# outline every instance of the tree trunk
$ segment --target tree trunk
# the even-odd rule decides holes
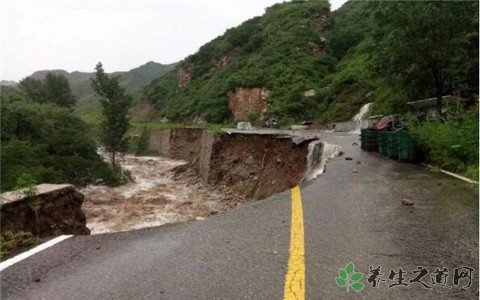
[[[115,168],[116,166],[116,160],[115,153],[116,155],[115,151],[112,151],[111,154],[111,159],[112,167]]]
[[[442,74],[438,70],[438,69],[435,65],[431,68],[432,72],[434,85],[436,90],[436,109],[438,117],[441,118],[442,114],[442,102],[444,86],[444,82]]]
[[[442,115],[442,99],[443,97],[442,92],[443,88],[439,90],[437,87],[437,113],[440,118]]]

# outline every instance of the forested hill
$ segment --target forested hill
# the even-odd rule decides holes
[[[319,116],[321,121],[346,120],[358,111],[362,104],[370,102],[374,103],[370,110],[370,114],[380,114],[403,113],[407,108],[406,102],[460,92],[463,98],[478,94],[478,2],[441,1],[350,1],[332,13],[333,26],[329,36],[329,52],[339,60],[334,72],[325,78],[319,99],[325,109]]]
[[[320,88],[319,82],[334,69],[335,59],[326,53],[326,39],[331,23],[328,1],[312,1],[310,2],[292,2],[274,5],[268,8],[263,16],[250,19],[239,26],[228,30],[221,36],[202,46],[198,52],[188,57],[177,66],[176,70],[168,73],[162,78],[156,80],[145,89],[145,98],[154,103],[169,119],[178,120],[192,119],[198,117],[213,122],[221,122],[230,118],[231,114],[228,108],[228,95],[235,92],[240,88],[263,88],[264,95],[268,94],[269,114],[289,118],[308,118],[314,116],[304,108],[310,105],[311,97],[303,97],[304,91]]]
[[[78,97],[76,109],[80,111],[89,110],[98,110],[98,102],[90,83],[90,78],[94,77],[94,72],[80,72],[76,71],[71,73],[64,70],[43,70],[34,72],[30,77],[37,79],[42,79],[50,72],[58,75],[60,74],[65,76],[68,80],[73,93]],[[152,80],[161,76],[166,72],[173,69],[176,64],[169,64],[165,65],[151,61],[143,65],[125,72],[115,72],[111,74],[120,76],[120,85],[126,88],[127,92],[135,98],[139,98],[144,87],[149,84]]]
[[[183,121],[203,119],[212,122],[220,122],[236,119],[247,112],[252,120],[274,116],[284,124],[309,119],[322,121],[347,120],[365,103],[374,101],[373,112],[383,113],[402,112],[407,101],[451,93],[459,87],[478,94],[478,4],[474,2],[460,2],[350,1],[331,14],[328,1],[293,1],[268,7],[264,15],[251,19],[219,36],[179,63],[176,68],[146,86],[143,98],[155,104],[158,110],[171,121]]]

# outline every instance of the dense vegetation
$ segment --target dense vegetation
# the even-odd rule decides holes
[[[177,69],[154,81],[145,90],[145,98],[154,103],[168,119],[183,121],[199,117],[210,122],[223,122],[230,119],[227,95],[239,87],[266,87],[271,91],[269,98],[269,113],[285,120],[313,118],[317,104],[302,94],[305,90],[321,88],[320,81],[333,70],[335,59],[324,52],[326,36],[330,25],[328,1],[312,1],[277,4],[267,9],[263,16],[250,19],[238,27],[227,30],[223,35],[202,46],[198,52],[188,57],[178,65]],[[184,88],[178,87],[177,76],[178,69],[191,74],[191,80]]]
[[[47,73],[44,79],[37,79],[30,77],[28,77],[20,81],[19,86],[22,92],[24,92],[31,101],[38,103],[53,103],[60,106],[71,108],[76,104],[76,99],[71,90],[67,79],[64,75],[60,74]]]
[[[308,119],[316,119],[323,122],[349,120],[365,102],[374,102],[371,113],[400,113],[406,110],[406,102],[414,100],[448,94],[460,87],[478,94],[478,8],[476,2],[388,1],[350,1],[330,15],[327,1],[295,1],[276,5],[267,9],[264,15],[247,21],[201,47],[199,51],[183,60],[175,70],[152,82],[145,90],[145,99],[152,102],[168,118],[174,121],[185,121],[200,117],[211,122],[224,122],[232,119],[228,107],[228,95],[240,87],[267,87],[271,92],[269,99],[269,114],[280,118],[283,123]],[[184,87],[179,85],[179,74],[191,74],[191,79]],[[303,92],[313,88],[316,92],[315,97],[306,97]],[[225,65],[217,66],[224,60]]]
[[[41,183],[86,182],[97,178],[110,179],[112,175],[111,169],[99,156],[96,152],[97,146],[90,136],[86,126],[81,120],[74,116],[70,110],[52,103],[38,103],[18,97],[6,97],[2,96],[0,103],[1,113],[1,186],[2,191],[13,189],[22,185],[25,181]]]
[[[478,6],[477,2],[435,1],[350,1],[333,13],[334,28],[331,32],[329,49],[340,61],[334,73],[327,77],[319,100],[324,99],[327,109],[321,116],[322,121],[336,121],[349,119],[363,103],[372,102],[371,114],[403,113],[408,109],[405,102],[450,94],[459,89],[466,95],[478,94]]]
[[[143,100],[155,105],[159,115],[175,123],[189,123],[202,120],[212,123],[232,122],[232,116],[228,106],[229,96],[240,88],[267,88],[270,92],[268,98],[268,116],[276,116],[282,125],[309,119],[324,122],[349,120],[365,103],[373,102],[369,114],[406,114],[408,101],[459,93],[462,97],[478,99],[478,3],[466,1],[350,1],[331,14],[327,0],[317,1],[293,1],[267,7],[264,15],[250,19],[204,45],[195,53],[176,65],[162,65],[151,62],[125,73],[113,73],[121,76],[116,83],[137,100]],[[33,114],[33,110],[45,111],[45,119],[65,114],[76,120],[64,110],[56,115],[57,107],[48,113],[48,102],[72,108],[72,95],[77,97],[76,112],[100,125],[100,102],[90,84],[93,73],[57,71],[47,76],[47,71],[39,71],[22,81],[21,90],[9,87],[2,90],[11,99],[24,97],[39,104],[19,101],[18,107],[29,111],[25,115]],[[464,173],[472,177],[478,176],[478,148],[462,139],[462,144],[455,143],[460,135],[478,140],[478,118],[475,113],[463,113],[456,110],[435,121],[420,123],[411,122],[410,126],[429,155],[428,159],[437,166]],[[29,138],[5,140],[7,145],[12,142],[26,142],[36,146]],[[7,112],[17,106],[10,101],[1,101]],[[71,85],[71,91],[65,89],[65,77]],[[78,125],[75,130],[86,132]],[[147,127],[167,125],[158,123]],[[140,121],[133,120],[134,125]]]
[[[319,95],[325,102],[327,108],[321,116],[322,121],[347,120],[366,102],[373,102],[370,114],[406,113],[407,107],[406,102],[433,97],[440,99],[442,95],[455,94],[478,102],[478,2],[435,1],[403,1],[377,2],[351,1],[333,14],[334,24],[329,45],[331,50],[340,61],[336,67],[336,71],[325,79],[325,88]],[[410,121],[409,126],[426,155],[427,162],[437,167],[465,175],[478,181],[478,109],[467,109],[460,107],[447,107],[447,113],[437,119],[422,121]],[[437,110],[440,110],[441,101],[437,101]]]
[[[435,119],[420,123],[411,121],[409,128],[427,153],[427,162],[437,167],[450,171],[457,172],[477,181],[479,178],[479,148],[478,144],[479,138],[479,128],[478,111],[474,109],[465,110],[452,108],[444,117],[443,120]]]

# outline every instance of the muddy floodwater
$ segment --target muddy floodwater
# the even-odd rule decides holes
[[[202,219],[219,211],[225,211],[224,194],[216,191],[202,184],[193,184],[181,179],[175,179],[172,169],[186,162],[160,157],[156,157],[126,155],[119,159],[120,165],[131,172],[134,181],[117,187],[110,187],[103,185],[90,185],[80,190],[86,196],[82,208],[87,216],[87,226],[93,234],[122,231],[196,219]]]

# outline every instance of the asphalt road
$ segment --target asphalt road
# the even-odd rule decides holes
[[[341,145],[345,154],[328,162],[326,173],[317,179],[300,187],[303,207],[306,299],[425,299],[478,298],[478,187],[440,173],[429,172],[417,165],[395,162],[361,150],[352,144],[359,137],[351,134],[325,133],[324,140]],[[73,237],[62,242],[8,268],[1,272],[1,299],[282,299],[288,270],[292,206],[290,190],[265,200],[242,205],[228,212],[202,220],[120,233]],[[366,287],[358,294],[334,283],[340,269],[350,262],[354,262],[356,271],[368,275],[370,266],[380,267],[384,279],[376,289],[365,278],[361,280]],[[472,287],[467,289],[460,288],[468,282],[463,278],[458,286],[453,285],[454,268],[468,266],[475,268]],[[430,276],[439,266],[448,270],[447,287],[432,285]],[[410,283],[418,266],[426,268],[431,273],[420,279],[433,287],[427,289],[417,282]],[[387,287],[397,281],[388,279],[391,268],[397,273],[402,268],[407,286]],[[415,204],[410,206],[402,204],[402,199],[407,199]],[[354,160],[344,160],[347,155]]]

